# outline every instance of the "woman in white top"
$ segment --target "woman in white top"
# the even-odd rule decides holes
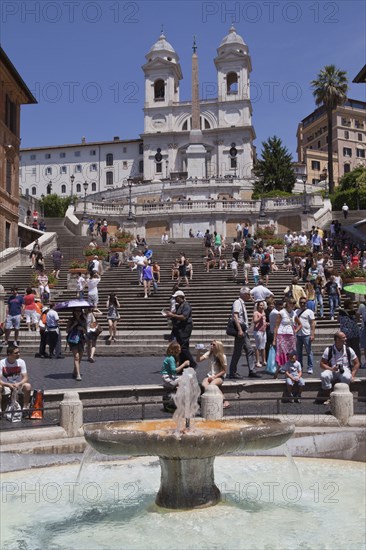
[[[88,301],[95,307],[97,307],[99,298],[98,293],[98,289],[97,287],[101,279],[97,272],[94,271],[91,277],[86,280],[86,285],[88,289]]]
[[[209,360],[210,367],[210,371],[202,382],[202,386],[206,389],[211,384],[218,386],[222,385],[226,376],[227,368],[227,360],[222,342],[217,340],[213,340],[210,345],[210,349],[202,355],[198,352],[196,359],[197,363],[201,362],[207,359]],[[227,408],[231,405],[225,400],[222,407]]]
[[[288,360],[288,355],[292,349],[296,349],[296,334],[302,327],[300,320],[296,315],[294,309],[296,302],[293,298],[286,298],[284,306],[280,311],[277,319],[274,331],[273,345],[276,347],[276,362],[281,368]]]
[[[96,349],[96,344],[98,336],[98,322],[96,317],[102,315],[102,312],[96,307],[89,310],[86,316],[86,330],[87,328],[86,337],[87,347],[88,361],[94,364],[95,360],[94,357]]]

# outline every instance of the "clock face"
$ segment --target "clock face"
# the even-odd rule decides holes
[[[153,116],[152,121],[152,125],[154,129],[159,130],[165,128],[166,124],[166,119],[164,115],[160,114],[157,114]]]
[[[224,116],[224,118],[227,124],[234,125],[238,123],[240,119],[240,112],[239,110],[234,108],[229,108]]]

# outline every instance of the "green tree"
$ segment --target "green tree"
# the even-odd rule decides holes
[[[68,197],[64,198],[60,197],[56,194],[46,195],[40,202],[45,217],[64,217],[67,209],[70,204],[72,200],[72,197]]]
[[[317,106],[324,105],[327,115],[328,137],[328,165],[329,187],[329,193],[334,193],[333,158],[333,124],[332,115],[334,110],[345,102],[347,97],[348,85],[347,73],[335,67],[335,65],[328,65],[321,70],[316,79],[311,82],[313,89],[313,94],[315,98],[315,102]]]
[[[262,148],[261,159],[257,160],[253,169],[253,173],[258,179],[254,185],[254,193],[258,195],[270,192],[276,190],[280,191],[291,192],[294,186],[296,179],[292,164],[292,157],[282,142],[280,138],[274,136],[262,143]]]
[[[339,190],[344,191],[350,189],[356,189],[362,187],[366,187],[366,168],[362,166],[358,166],[350,172],[341,177],[339,183]]]

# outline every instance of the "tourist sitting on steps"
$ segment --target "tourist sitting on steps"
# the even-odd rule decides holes
[[[166,352],[166,356],[163,362],[161,369],[161,373],[163,380],[163,385],[168,389],[175,390],[179,383],[178,373],[179,375],[183,369],[190,366],[189,360],[184,361],[182,364],[179,364],[179,359],[181,352],[181,346],[175,341],[170,343],[168,347]]]
[[[349,384],[354,380],[360,365],[360,363],[353,349],[347,346],[347,340],[346,336],[343,332],[339,331],[334,334],[334,344],[326,347],[320,362],[320,366],[323,370],[321,374],[321,380],[323,397],[329,398],[331,391],[333,385],[338,382]],[[329,404],[329,399],[325,399],[324,404]]]
[[[20,357],[20,352],[18,347],[14,345],[8,345],[7,350],[7,357],[0,361],[0,381],[1,393],[9,396],[14,389],[24,394],[23,410],[29,408],[31,387],[28,376],[26,364]]]

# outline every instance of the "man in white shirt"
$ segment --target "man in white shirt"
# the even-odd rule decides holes
[[[250,296],[254,302],[265,301],[267,298],[275,296],[274,295],[268,288],[263,285],[263,280],[259,279],[258,283],[250,292]]]
[[[306,298],[300,298],[299,302],[300,308],[296,310],[296,315],[300,320],[302,327],[296,334],[296,345],[297,357],[304,371],[303,356],[303,347],[305,344],[305,349],[306,351],[308,364],[307,369],[308,374],[313,374],[313,360],[312,343],[315,338],[315,325],[316,325],[314,312],[306,306]]]
[[[344,219],[347,219],[349,207],[348,206],[345,202],[343,206],[342,205],[343,216],[344,214]]]
[[[298,240],[298,244],[301,246],[306,246],[308,242],[308,239],[304,231],[301,231],[301,235],[300,233]]]
[[[31,387],[29,381],[25,362],[20,357],[20,352],[18,347],[10,344],[7,348],[7,357],[0,361],[0,382],[1,392],[8,396],[11,393],[13,389],[23,392],[24,398],[23,409],[29,408]]]
[[[234,348],[229,370],[229,379],[243,379],[237,372],[237,365],[243,349],[246,355],[249,367],[249,377],[256,378],[261,378],[255,371],[255,364],[254,351],[252,347],[248,333],[249,322],[245,305],[245,301],[250,301],[250,291],[248,287],[242,287],[240,290],[240,297],[234,302],[232,310],[232,317],[238,332],[234,342]]]
[[[329,397],[333,384],[337,382],[345,383],[349,385],[354,380],[360,364],[354,350],[346,345],[346,336],[343,332],[339,331],[334,334],[334,343],[332,346],[328,346],[324,351],[320,362],[320,366],[323,370],[321,374],[321,380],[323,392],[323,396]],[[329,399],[323,403],[325,404],[329,404]]]
[[[46,320],[46,325],[47,339],[49,347],[49,351],[50,357],[54,357],[61,354],[59,342],[60,334],[58,325],[59,323],[59,318],[58,314],[54,309],[54,302],[49,304],[50,309],[47,313]]]
[[[293,242],[293,235],[292,235],[290,230],[288,230],[284,237],[284,241],[287,248],[290,248],[292,246]]]

